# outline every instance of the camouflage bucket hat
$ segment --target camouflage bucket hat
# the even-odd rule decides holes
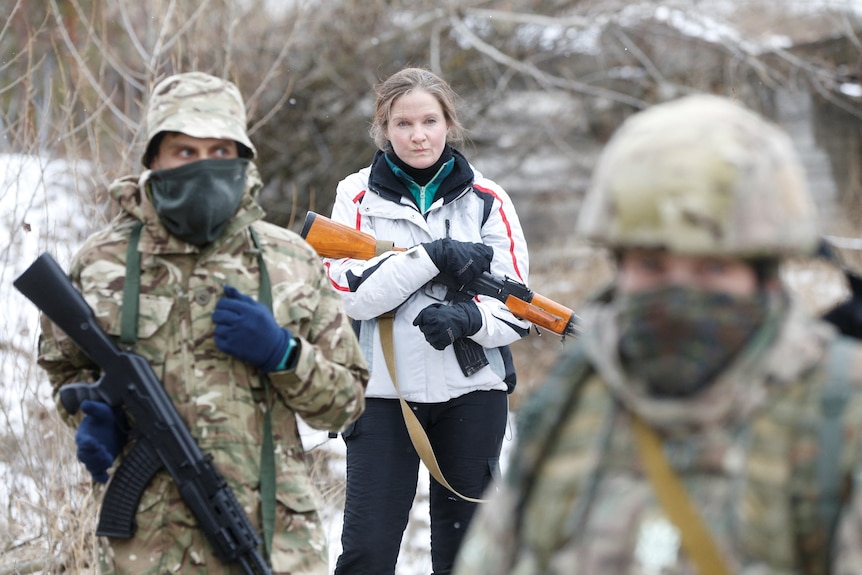
[[[699,94],[664,103],[630,117],[616,132],[600,156],[576,226],[578,235],[612,248],[637,247],[660,247],[679,253],[741,257],[774,257],[812,254],[818,245],[817,212],[808,191],[804,171],[789,136],[759,115],[724,97]]]
[[[251,150],[252,158],[256,157],[256,151],[246,132],[246,112],[242,96],[234,83],[200,72],[189,72],[168,77],[157,84],[152,92],[146,116],[146,143],[148,149],[154,137],[162,132],[178,132],[199,138],[220,138],[234,140]],[[146,151],[141,161],[147,168],[149,159]]]

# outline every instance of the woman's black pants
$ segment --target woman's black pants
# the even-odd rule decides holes
[[[365,412],[344,435],[347,448],[347,486],[342,538],[343,551],[337,562],[334,575],[385,575],[394,573],[401,542],[416,492],[420,461],[409,437],[398,400],[367,398]],[[500,453],[508,415],[508,399],[505,391],[476,391],[443,403],[433,404],[409,403],[426,431],[444,477],[455,490],[468,497],[481,498],[498,468]],[[459,498],[431,477],[429,492],[432,566],[434,575],[443,575],[451,572],[458,549],[477,505]]]

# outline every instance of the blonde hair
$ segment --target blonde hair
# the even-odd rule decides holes
[[[466,134],[464,128],[458,119],[455,103],[457,96],[450,86],[441,78],[432,72],[422,68],[405,68],[391,76],[375,88],[377,96],[373,121],[369,132],[378,148],[385,152],[391,152],[392,148],[386,134],[393,104],[398,98],[415,90],[422,90],[433,96],[440,104],[449,129],[447,136],[447,144],[459,144],[464,142]]]

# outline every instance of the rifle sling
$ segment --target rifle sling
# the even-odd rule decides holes
[[[271,561],[272,540],[274,531],[276,502],[275,450],[272,429],[270,380],[267,373],[261,373],[261,379],[264,385],[266,397],[266,405],[261,453],[260,487],[261,509],[263,528],[263,536],[267,561]],[[259,302],[263,304],[272,312],[272,291],[271,282],[263,256],[263,252],[259,238],[253,227],[249,226],[251,237],[258,254],[260,280],[258,298]]]
[[[632,415],[632,421],[642,463],[662,508],[679,533],[682,547],[701,575],[731,575],[714,541],[689,497],[687,491],[665,457],[660,436],[638,416]]]
[[[818,489],[818,510],[821,527],[825,534],[826,543],[814,560],[812,567],[824,573],[831,573],[831,550],[843,501],[842,484],[843,475],[841,462],[844,440],[844,415],[848,401],[853,392],[850,376],[853,372],[853,353],[856,341],[840,336],[830,345],[827,362],[828,376],[820,394],[820,407],[822,417],[818,436],[818,454],[816,466]]]
[[[274,530],[276,502],[275,453],[271,414],[271,398],[270,381],[267,374],[262,374],[261,378],[265,388],[266,408],[261,449],[260,482],[261,511],[264,535],[264,541],[267,561],[271,556],[272,541]],[[133,226],[127,247],[126,270],[121,321],[121,333],[120,340],[125,346],[133,347],[137,340],[141,268],[141,256],[138,248],[143,222],[138,221]],[[259,239],[254,229],[249,227],[251,237],[257,252],[260,274],[258,301],[272,311],[272,294],[271,281],[265,264]]]
[[[143,221],[136,221],[131,231],[126,256],[126,273],[124,281],[123,306],[121,312],[121,329],[120,342],[127,346],[134,346],[137,340],[137,334],[139,310],[139,302],[141,267],[141,257],[138,246],[143,226]]]
[[[378,326],[387,369],[399,398],[402,414],[404,418],[408,433],[416,451],[434,479],[461,499],[475,503],[483,503],[485,499],[472,498],[461,494],[451,486],[442,473],[427,435],[417,417],[403,397],[398,386],[395,364],[393,326],[394,312],[389,312],[378,317]]]

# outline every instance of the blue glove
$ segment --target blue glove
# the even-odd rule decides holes
[[[462,285],[467,285],[474,279],[490,269],[490,264],[493,257],[493,249],[485,244],[459,241],[448,238],[444,238],[421,244],[425,249],[431,259],[440,272],[448,275],[455,279]]]
[[[98,483],[106,483],[109,477],[107,471],[111,467],[126,441],[126,434],[119,425],[112,407],[103,402],[88,399],[81,402],[80,409],[85,415],[76,432],[77,456]]]
[[[418,326],[423,333],[428,343],[438,350],[443,350],[459,338],[475,334],[481,328],[482,322],[481,312],[472,300],[467,302],[459,302],[452,305],[439,304],[432,304],[420,311],[412,325]]]
[[[228,285],[224,285],[224,297],[217,302],[212,318],[215,325],[215,343],[220,350],[250,364],[267,373],[285,368],[295,345],[294,338],[289,330],[278,325],[271,312],[267,307]]]

